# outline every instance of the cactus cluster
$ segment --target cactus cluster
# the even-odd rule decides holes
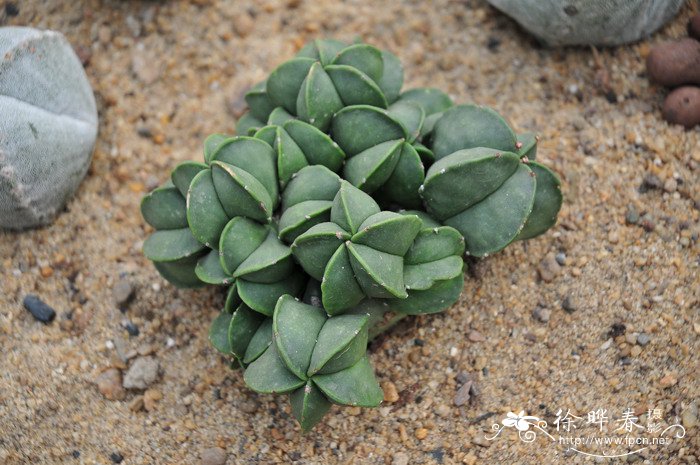
[[[535,159],[537,140],[532,134],[516,134],[496,111],[475,105],[454,105],[448,95],[432,87],[401,91],[404,71],[395,55],[366,44],[316,39],[246,94],[249,111],[238,120],[236,137],[214,134],[204,142],[204,162],[184,162],[174,169],[169,182],[144,197],[141,209],[145,219],[155,230],[144,244],[144,252],[164,277],[178,287],[193,287],[206,284],[229,286],[225,306],[209,328],[212,345],[244,369],[245,384],[259,393],[289,394],[293,413],[305,431],[317,423],[333,404],[372,407],[384,398],[366,353],[368,340],[404,316],[444,311],[459,299],[464,284],[464,256],[486,257],[515,241],[540,235],[555,223],[562,199],[558,177]]]

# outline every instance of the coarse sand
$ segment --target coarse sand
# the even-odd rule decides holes
[[[673,22],[645,42],[612,49],[572,48],[545,50],[497,10],[478,0],[395,1],[325,0],[60,1],[20,0],[0,12],[0,23],[62,30],[83,60],[98,102],[101,128],[90,172],[66,210],[50,228],[0,235],[0,464],[180,464],[253,463],[488,464],[611,463],[696,464],[700,458],[698,427],[700,324],[700,129],[685,130],[662,121],[660,109],[666,90],[648,83],[643,60],[655,43],[684,36],[686,22],[699,6],[690,1]],[[164,180],[179,161],[200,158],[203,139],[212,132],[233,132],[236,117],[246,109],[242,94],[310,39],[322,36],[351,40],[357,37],[395,52],[405,64],[406,87],[435,86],[446,90],[456,102],[475,102],[496,108],[520,131],[536,131],[541,137],[538,156],[561,175],[565,200],[558,224],[546,234],[471,265],[461,302],[443,314],[408,319],[371,345],[371,358],[388,400],[378,409],[334,408],[312,432],[303,435],[291,415],[287,397],[254,394],[207,341],[208,325],[223,304],[223,290],[179,290],[166,283],[140,251],[149,230],[138,212],[141,196]],[[491,441],[492,425],[521,410],[546,422],[551,434],[560,408],[587,420],[587,411],[608,410],[610,422],[603,434],[624,438],[615,421],[629,408],[645,427],[657,412],[665,425],[682,423],[686,436],[623,458],[593,460],[538,432],[533,443],[521,439],[512,427]],[[21,301],[33,293],[57,310],[57,318],[47,326],[34,320]],[[642,447],[642,446],[577,447],[587,453],[624,454]],[[141,372],[129,374],[128,390],[120,385],[135,362]],[[633,435],[652,437],[634,428]]]

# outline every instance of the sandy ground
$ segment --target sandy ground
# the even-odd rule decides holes
[[[534,443],[522,442],[512,427],[491,442],[484,439],[508,411],[529,413],[552,424],[560,408],[586,418],[586,412],[606,408],[614,418],[630,407],[644,423],[648,409],[658,409],[666,425],[679,421],[687,427],[686,436],[668,445],[651,447],[626,459],[597,459],[601,463],[699,463],[697,405],[700,392],[700,290],[698,241],[700,209],[700,131],[666,125],[658,111],[666,90],[648,84],[643,60],[653,43],[685,35],[685,23],[698,6],[688,4],[673,23],[644,43],[613,49],[542,49],[507,18],[480,1],[390,2],[285,0],[237,1],[19,1],[17,16],[0,13],[3,23],[61,30],[81,53],[100,108],[100,132],[91,169],[75,198],[52,227],[21,233],[0,233],[0,464],[85,464],[200,463],[205,448],[224,448],[230,463],[370,463],[385,464],[514,463],[523,464],[596,462],[538,435]],[[221,290],[181,291],[165,283],[139,251],[148,232],[137,208],[142,194],[163,180],[179,161],[200,157],[203,138],[211,132],[233,132],[235,116],[243,110],[242,93],[311,37],[361,38],[392,50],[405,62],[407,86],[435,85],[449,92],[458,103],[472,101],[496,107],[520,130],[538,131],[542,137],[539,155],[562,176],[566,200],[558,225],[541,238],[516,245],[473,266],[460,303],[442,315],[416,318],[401,324],[371,348],[378,379],[399,392],[399,401],[377,409],[334,409],[314,431],[304,436],[290,415],[287,398],[255,395],[207,342],[207,326],[222,304]],[[142,409],[143,390],[115,391],[120,400],[106,400],[93,381],[110,366],[122,372],[143,355],[153,356],[160,364],[159,377],[146,393],[146,409]],[[20,303],[27,294],[40,295],[59,315],[50,326],[36,322]],[[121,280],[136,289],[133,300],[122,313],[114,302],[113,287]],[[464,383],[472,383],[470,402],[455,407],[455,397]],[[583,448],[596,453],[627,453],[634,447]],[[123,325],[129,320],[140,333],[131,337]]]

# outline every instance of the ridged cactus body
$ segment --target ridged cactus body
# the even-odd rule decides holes
[[[181,288],[209,283],[229,287],[225,306],[210,326],[211,345],[243,367],[245,383],[259,393],[289,394],[293,413],[305,431],[318,422],[333,404],[376,407],[383,397],[366,354],[367,342],[405,316],[441,312],[459,300],[464,286],[464,254],[480,257],[499,251],[512,242],[537,236],[554,224],[562,199],[559,180],[553,172],[535,160],[538,139],[531,133],[516,134],[496,111],[475,105],[454,105],[450,97],[436,88],[402,90],[403,70],[395,55],[362,43],[350,44],[333,40],[314,40],[245,95],[250,109],[238,122],[238,137],[215,134],[204,142],[204,162],[186,162],[176,166],[168,183],[143,198],[142,214],[155,231],[146,241],[144,251],[165,278]]]

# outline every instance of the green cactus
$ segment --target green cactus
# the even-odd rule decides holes
[[[182,288],[210,284],[229,287],[224,308],[211,323],[209,337],[213,346],[244,369],[244,380],[251,389],[264,394],[289,394],[293,413],[304,431],[317,424],[332,405],[377,406],[383,397],[366,354],[367,341],[407,316],[444,311],[460,299],[464,283],[464,254],[485,258],[515,241],[536,237],[554,225],[562,200],[560,181],[554,173],[536,160],[538,138],[532,133],[516,134],[496,111],[475,105],[454,105],[450,96],[435,88],[401,89],[404,71],[395,55],[365,44],[316,39],[245,94],[250,110],[237,121],[238,137],[215,134],[204,142],[204,162],[184,162],[173,170],[170,181],[146,196],[140,206],[145,219],[155,230],[144,244],[144,253],[167,280]]]

